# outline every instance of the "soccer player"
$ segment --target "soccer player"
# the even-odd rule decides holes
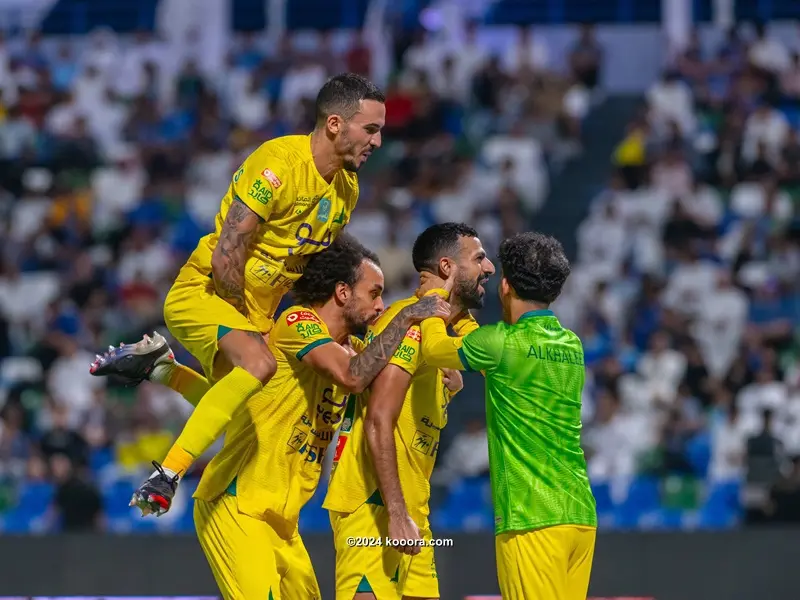
[[[326,450],[342,420],[351,391],[359,393],[370,380],[357,373],[377,371],[388,362],[409,327],[430,315],[449,316],[449,305],[439,298],[426,298],[397,312],[385,330],[355,356],[345,346],[360,342],[348,336],[365,332],[368,324],[382,311],[383,276],[375,256],[344,233],[324,252],[313,257],[293,290],[299,304],[286,310],[277,321],[269,343],[278,365],[276,374],[260,393],[250,398],[227,427],[224,447],[205,469],[195,495],[195,522],[198,538],[225,599],[277,598],[318,599],[320,595],[312,565],[297,529],[300,508],[313,496],[319,481]],[[142,381],[143,373],[176,368],[166,341],[161,338],[112,351],[102,358],[95,374],[117,374],[133,382]],[[189,400],[194,404],[205,380],[199,373],[188,390]]]
[[[566,600],[585,600],[590,579],[597,525],[596,504],[591,490],[581,443],[581,399],[585,376],[583,348],[578,336],[563,327],[549,307],[558,297],[571,269],[559,241],[538,233],[523,233],[503,241],[499,249],[502,275],[499,291],[503,309],[503,323],[483,326],[461,338],[449,337],[442,319],[425,320],[421,327],[423,339],[427,339],[422,358],[428,365],[485,373],[488,445],[495,518],[497,568],[501,594],[504,599],[556,598]],[[460,267],[454,262],[443,266],[442,273],[451,277]]]
[[[309,257],[329,246],[346,225],[359,197],[357,171],[381,142],[381,130],[385,121],[384,96],[372,83],[359,75],[345,74],[330,79],[321,89],[316,100],[317,125],[311,135],[282,137],[266,142],[250,155],[234,175],[216,220],[215,231],[200,240],[165,299],[164,314],[168,330],[200,363],[211,385],[163,462],[140,489],[140,497],[147,498],[155,488],[170,489],[166,483],[178,479],[223,431],[238,408],[249,398],[257,394],[276,372],[276,361],[263,337],[273,328],[273,315],[282,297],[300,276]],[[168,509],[171,496],[160,496]]]
[[[417,327],[412,327],[387,366],[356,402],[355,418],[344,420],[334,457],[334,471],[323,507],[329,509],[336,550],[336,600],[370,599],[387,600],[402,596],[418,598],[440,598],[433,546],[407,546],[401,549],[377,545],[350,546],[348,539],[432,540],[428,519],[431,476],[438,451],[440,432],[447,422],[447,409],[453,393],[445,384],[445,373],[424,361],[426,338]],[[434,286],[424,283],[429,275],[434,282],[443,276],[442,266],[452,260],[460,266],[453,288],[453,303],[456,307],[455,329],[460,335],[479,327],[467,310],[483,306],[484,284],[494,270],[474,229],[463,224],[445,223],[430,227],[417,238],[412,251],[413,263],[421,278],[419,296]],[[367,339],[380,333],[397,313],[418,302],[418,294],[395,303],[369,328]]]

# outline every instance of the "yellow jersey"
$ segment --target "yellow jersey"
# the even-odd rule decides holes
[[[429,516],[430,479],[438,452],[441,430],[446,426],[448,408],[452,395],[444,384],[441,370],[426,364],[424,360],[424,343],[419,326],[412,326],[389,363],[400,367],[412,376],[394,433],[397,450],[398,472],[404,497],[411,517],[421,526]],[[334,458],[332,479],[323,506],[328,510],[350,514],[366,502],[380,500],[378,481],[364,429],[364,420],[370,391],[365,391],[361,396],[349,398],[353,408],[349,407],[341,427]],[[400,310],[418,300],[415,296],[392,304],[369,329],[366,336],[367,342],[380,333]],[[461,335],[478,328],[478,323],[469,317],[456,324],[456,332]]]
[[[327,449],[342,420],[349,395],[338,391],[330,378],[319,373],[301,360],[313,348],[333,342],[326,325],[314,310],[300,306],[293,306],[282,313],[275,323],[275,335],[270,336],[269,344],[277,363],[277,372],[261,392],[248,400],[226,429],[223,448],[206,467],[194,497],[211,502],[234,485],[239,511],[250,516],[270,522],[279,534],[288,539],[296,529],[301,508],[314,494],[319,482]]]
[[[310,256],[327,248],[349,221],[358,199],[359,190],[357,174],[341,169],[329,184],[321,177],[313,160],[310,135],[295,135],[277,138],[264,143],[248,157],[234,175],[215,221],[215,231],[201,239],[187,263],[203,275],[211,275],[211,258],[228,211],[234,199],[240,200],[259,216],[263,222],[245,265],[245,296],[248,315],[253,324],[265,333],[271,329],[273,316],[282,297],[300,276]]]

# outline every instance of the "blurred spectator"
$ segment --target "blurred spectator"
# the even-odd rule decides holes
[[[721,417],[712,427],[712,453],[710,469],[710,476],[713,481],[739,481],[745,473],[745,465],[747,434],[739,417],[739,411],[736,405],[732,400],[728,391],[723,389],[719,391],[720,397],[726,398],[725,403],[719,402],[722,413]]]
[[[595,37],[595,32],[593,26],[585,24],[581,28],[578,40],[571,50],[569,58],[573,76],[589,90],[593,91],[597,89],[600,84],[601,72],[601,66],[603,58],[603,51],[602,47]]]
[[[791,461],[791,469],[789,473],[776,483],[771,492],[770,520],[775,523],[795,524],[800,523],[800,457],[794,456]]]
[[[747,482],[745,501],[749,520],[756,522],[766,519],[768,509],[769,491],[778,480],[780,473],[779,469],[782,449],[780,443],[773,434],[773,420],[774,414],[772,410],[765,410],[762,415],[763,423],[761,432],[747,440],[746,476]]]
[[[72,533],[84,533],[101,530],[103,526],[102,499],[96,487],[79,475],[69,458],[61,454],[54,454],[50,459],[50,468],[57,487],[54,500],[54,506],[61,531]]]
[[[61,455],[67,458],[77,468],[88,466],[88,445],[81,435],[70,427],[70,416],[66,406],[52,405],[50,411],[50,426],[40,439],[39,444],[43,457],[49,461],[56,455]]]
[[[489,457],[487,433],[482,419],[467,420],[463,431],[459,432],[454,439],[442,458],[441,466],[437,470],[437,483],[444,485],[463,478],[473,478],[489,474]]]
[[[788,49],[778,40],[767,32],[766,24],[760,23],[756,26],[756,39],[749,49],[748,57],[751,64],[760,69],[770,74],[776,74],[784,71],[790,67],[790,60]]]

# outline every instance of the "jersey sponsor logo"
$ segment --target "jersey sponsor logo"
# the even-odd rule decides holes
[[[341,402],[336,402],[334,398],[333,389],[331,388],[326,388],[323,392],[323,397],[322,404],[329,404],[337,408],[341,408],[345,407],[349,398],[349,394],[342,394]]]
[[[416,353],[416,349],[409,345],[401,343],[393,357],[404,362],[408,363],[412,362]]]
[[[422,420],[421,418],[421,423],[427,427],[428,427],[437,431],[441,431],[443,427],[440,427],[434,424],[433,420],[429,417],[427,416],[423,416]]]
[[[261,204],[267,205],[273,196],[272,190],[268,187],[260,180],[256,179],[253,184],[248,193],[248,196],[254,199]]]
[[[282,184],[281,180],[269,169],[264,169],[261,174],[270,184],[274,189],[278,189]]]
[[[299,311],[294,311],[288,315],[287,314],[286,321],[287,325],[291,325],[300,321],[310,321],[316,323],[320,323],[319,319],[313,312],[306,310],[297,310]]]
[[[334,458],[334,464],[338,463],[342,454],[348,439],[348,436],[340,434],[339,439],[338,437],[337,444],[335,449]]]
[[[309,245],[315,247],[327,248],[332,243],[332,234],[331,229],[327,231],[322,240],[318,241],[313,238],[314,234],[314,230],[312,225],[306,222],[302,222],[298,227],[295,234],[298,247]],[[293,248],[288,248],[289,255],[293,255]]]
[[[323,333],[321,324],[315,323],[311,323],[305,324],[302,322],[298,322],[295,327],[297,332],[302,339],[307,339],[312,337],[319,336]]]
[[[405,337],[417,342],[421,342],[421,331],[415,328],[410,328],[406,333]]]
[[[336,224],[340,224],[344,227],[347,223],[345,208],[342,208],[341,212],[334,218],[333,223]]]
[[[322,198],[319,202],[318,207],[317,220],[324,223],[328,221],[330,217],[331,203],[327,198]]]
[[[317,419],[326,425],[332,426],[336,426],[343,420],[343,416],[340,410],[329,410],[318,404],[316,407]]]
[[[239,180],[244,172],[244,168],[241,168],[235,173],[234,178],[234,183],[238,183]]]
[[[584,356],[582,352],[571,350],[555,348],[548,346],[542,347],[541,345],[537,346],[531,345],[526,357],[549,362],[565,364],[584,367]]]
[[[287,441],[287,445],[298,452],[304,444],[307,438],[307,433],[303,431],[296,427],[294,427],[292,433],[290,437]]]
[[[432,435],[416,430],[411,445],[412,449],[424,455],[430,455],[434,447],[435,440]]]

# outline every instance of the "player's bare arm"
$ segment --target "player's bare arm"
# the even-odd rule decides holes
[[[213,252],[211,262],[214,285],[218,295],[231,304],[242,314],[246,314],[246,306],[244,290],[245,266],[248,250],[262,222],[259,216],[238,199],[234,199],[228,211],[220,233],[219,240]]]
[[[432,295],[402,309],[379,335],[374,338],[358,355],[352,356],[339,344],[326,344],[310,351],[303,359],[309,362],[315,369],[326,373],[339,385],[354,393],[360,393],[369,386],[381,370],[385,367],[398,348],[409,328],[430,317],[447,318],[451,309],[448,303],[441,297]]]
[[[389,364],[377,377],[371,387],[364,424],[364,429],[378,480],[381,496],[389,514],[389,535],[393,540],[420,539],[419,528],[410,517],[402,490],[398,471],[397,452],[394,432],[412,376],[397,365]],[[419,546],[397,546],[402,552],[413,555],[420,551]]]

